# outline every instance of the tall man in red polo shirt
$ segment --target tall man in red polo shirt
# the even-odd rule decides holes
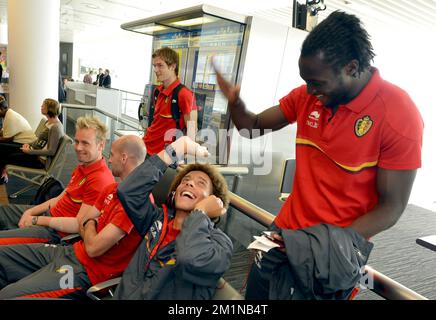
[[[275,228],[284,229],[301,229],[324,223],[340,227],[349,227],[367,239],[393,226],[399,219],[407,204],[417,170],[421,165],[421,154],[423,123],[416,106],[405,91],[382,79],[378,70],[370,65],[375,55],[367,33],[357,17],[341,12],[334,12],[309,33],[302,46],[299,62],[300,76],[307,84],[293,90],[280,100],[279,104],[257,114],[248,111],[239,96],[239,88],[230,84],[218,73],[218,82],[229,103],[232,119],[238,129],[278,130],[291,123],[297,123],[296,153],[296,171],[291,194],[274,221]],[[247,298],[268,298],[267,292],[263,295],[250,295],[257,285],[250,281],[247,287]]]
[[[71,233],[80,232],[83,240],[77,242],[72,246],[61,246],[42,244],[30,244],[0,247],[0,278],[0,299],[5,299],[18,297],[75,298],[83,297],[90,286],[110,279],[119,276],[127,266],[141,240],[140,236],[131,222],[117,196],[117,189],[118,183],[113,183],[103,188],[94,205],[81,216],[73,217],[38,217],[37,225],[48,226],[60,231]],[[122,182],[137,166],[143,163],[146,155],[145,147],[141,138],[134,136],[123,136],[112,143],[110,161],[113,175],[119,177]]]
[[[9,205],[0,207],[0,241],[0,245],[27,243],[38,243],[43,242],[58,243],[65,234],[46,227],[35,227],[40,215],[55,217],[74,217],[87,211],[93,206],[101,190],[115,181],[102,155],[106,140],[107,127],[96,117],[81,117],[77,119],[74,146],[77,158],[80,163],[73,172],[71,179],[65,190],[58,196],[36,206],[26,205]]]
[[[155,110],[153,116],[153,121],[150,126],[146,129],[144,140],[148,155],[152,155],[157,153],[164,149],[165,145],[171,143],[177,135],[177,125],[172,115],[171,106],[172,95],[175,88],[181,84],[178,78],[178,72],[179,58],[177,52],[167,47],[165,47],[155,51],[152,56],[152,62],[157,81],[163,83],[156,89],[159,93],[157,97],[157,101],[153,101],[155,104]],[[194,95],[188,88],[183,86],[179,92],[178,97],[178,105],[180,112],[179,129],[183,130],[187,129],[187,135],[194,140],[197,128],[197,108]]]

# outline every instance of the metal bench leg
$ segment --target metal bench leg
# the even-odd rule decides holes
[[[34,188],[40,187],[37,185],[32,184],[30,185],[25,187],[14,193],[8,196],[10,197],[8,198],[15,199],[20,195]]]

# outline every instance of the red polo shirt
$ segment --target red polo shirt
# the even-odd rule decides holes
[[[297,121],[296,158],[296,169],[292,192],[274,221],[279,227],[295,229],[308,227],[320,223],[327,223],[343,227],[350,225],[353,221],[374,208],[378,201],[376,189],[377,167],[394,170],[412,170],[421,167],[421,154],[423,122],[418,110],[406,92],[381,78],[377,69],[374,68],[372,77],[360,94],[348,104],[339,106],[334,118],[330,109],[323,106],[315,96],[308,94],[305,85],[295,89],[280,100],[280,107],[290,124]]]
[[[70,181],[65,190],[65,194],[50,211],[51,216],[56,217],[75,217],[79,211],[82,203],[92,206],[103,188],[110,184],[115,182],[114,178],[104,159],[100,160],[88,166],[79,165],[73,172]]]
[[[173,90],[181,83],[178,79],[165,89],[161,86],[158,87],[159,94],[157,98],[153,119],[151,126],[147,128],[146,133],[143,139],[146,146],[147,152],[150,155],[156,154],[165,148],[165,144],[173,142],[172,138],[175,136],[174,131],[177,127],[172,115],[171,108],[171,98]],[[183,131],[186,125],[184,119],[184,115],[188,114],[193,110],[197,110],[197,108],[194,94],[186,87],[184,87],[179,91],[178,102],[180,113],[180,127]],[[167,139],[164,138],[167,133]]]
[[[101,232],[107,225],[112,224],[124,231],[126,235],[110,249],[100,256],[95,258],[90,258],[86,252],[85,246],[83,241],[75,242],[74,247],[75,253],[80,263],[84,266],[93,285],[110,279],[119,276],[124,271],[140,242],[141,238],[131,222],[117,196],[117,188],[118,184],[114,183],[106,187],[101,193],[94,205],[102,214],[98,219],[97,227],[96,229],[97,233]]]

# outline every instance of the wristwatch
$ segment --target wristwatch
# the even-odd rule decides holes
[[[33,226],[37,225],[38,220],[38,216],[33,216],[31,222]]]
[[[165,151],[169,156],[172,162],[169,166],[170,168],[175,169],[177,168],[179,162],[185,158],[183,156],[179,157],[178,157],[176,152],[170,143],[165,146]]]

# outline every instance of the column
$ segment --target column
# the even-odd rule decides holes
[[[8,0],[8,63],[10,72],[9,87],[9,105],[28,120],[31,126],[35,129],[41,118],[40,105],[45,98],[52,98],[57,99],[58,93],[59,49],[59,38],[60,0]]]

